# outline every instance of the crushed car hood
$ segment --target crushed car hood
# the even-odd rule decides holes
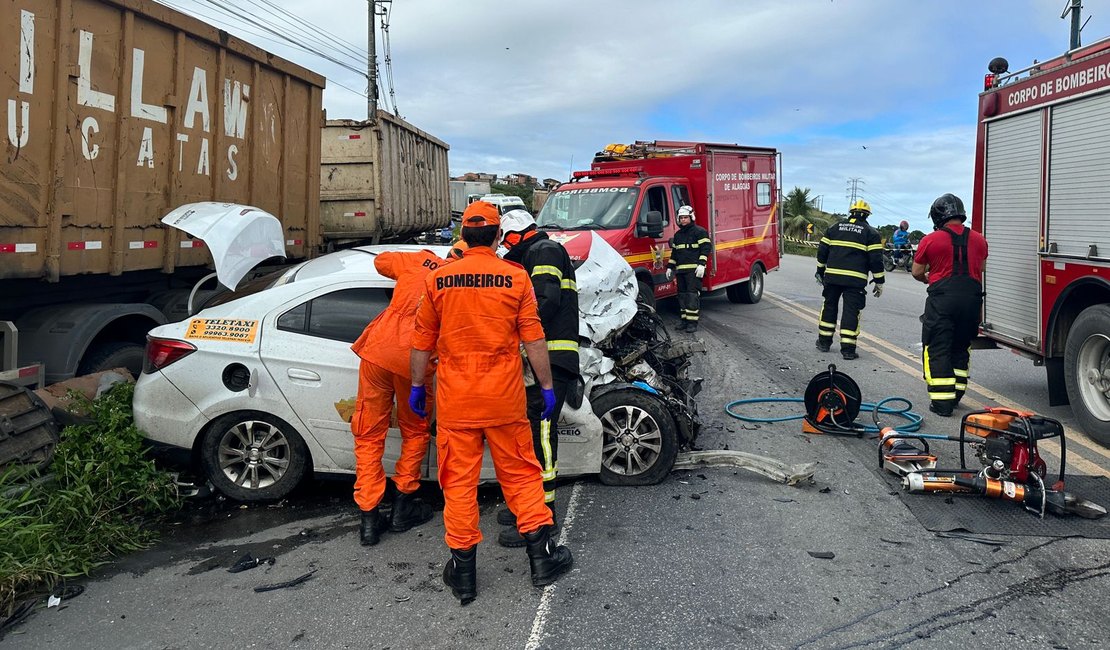
[[[161,219],[163,223],[179,229],[204,242],[212,254],[219,282],[229,289],[235,290],[238,284],[248,272],[263,261],[276,257],[285,258],[284,233],[281,223],[276,217],[258,208],[246,205],[211,202],[199,202],[180,206]]]

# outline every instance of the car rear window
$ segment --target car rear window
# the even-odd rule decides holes
[[[389,303],[389,290],[381,288],[351,288],[336,291],[316,297],[285,312],[278,317],[277,324],[278,329],[323,338],[353,343],[361,334],[367,324],[377,316]]]

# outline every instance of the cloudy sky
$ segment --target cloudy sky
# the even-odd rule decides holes
[[[848,179],[859,178],[863,197],[873,205],[875,226],[907,218],[914,227],[928,231],[927,209],[935,196],[951,191],[970,202],[977,98],[989,59],[1003,55],[1015,71],[1066,51],[1070,24],[1059,18],[1067,0],[688,0],[684,2],[649,0],[393,0],[388,6],[388,39],[395,104],[389,98],[389,83],[382,79],[383,107],[450,144],[450,171],[520,172],[566,180],[571,169],[587,168],[591,155],[609,143],[662,139],[736,143],[777,148],[783,153],[783,187],[808,187],[826,211],[846,212]],[[365,76],[287,44],[261,26],[267,25],[358,70],[365,67],[367,8],[366,0],[163,0],[328,77],[324,102],[329,118],[365,118]],[[1091,42],[1110,34],[1110,0],[1085,0],[1083,42]],[[329,35],[317,43],[302,37],[290,15],[308,21]],[[385,76],[383,34],[378,34],[378,61]],[[251,23],[230,16],[225,6],[250,17]]]

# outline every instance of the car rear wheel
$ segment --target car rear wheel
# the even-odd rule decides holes
[[[263,501],[279,499],[285,496],[299,484],[309,465],[307,448],[301,436],[288,424],[279,418],[262,412],[246,411],[226,415],[219,418],[208,428],[201,449],[202,468],[206,476],[218,490],[230,498],[241,501]]]
[[[1110,305],[1096,305],[1081,312],[1069,331],[1065,347],[1065,382],[1070,403],[1083,431],[1102,445],[1110,447],[1110,333]]]
[[[729,301],[733,303],[752,304],[758,303],[761,299],[764,288],[764,275],[763,268],[757,263],[752,269],[748,281],[728,286],[726,292]]]
[[[592,402],[594,412],[602,422],[603,436],[602,461],[600,479],[603,484],[634,486],[658,484],[672,470],[678,450],[677,434],[672,417],[659,400],[645,393],[632,389],[622,389],[606,393]]]

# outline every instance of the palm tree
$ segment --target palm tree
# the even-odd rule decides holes
[[[810,188],[800,188],[796,186],[786,195],[783,207],[784,213],[783,228],[786,235],[800,238],[804,237],[808,225],[816,221],[810,216],[812,211],[810,193]],[[815,231],[818,226],[814,225]]]

